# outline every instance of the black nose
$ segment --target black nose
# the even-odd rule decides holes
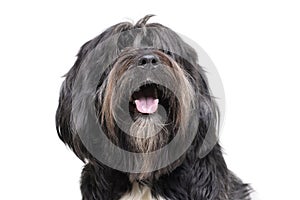
[[[151,69],[156,67],[159,63],[159,59],[156,55],[150,54],[146,54],[139,58],[138,63],[138,65],[139,67]]]

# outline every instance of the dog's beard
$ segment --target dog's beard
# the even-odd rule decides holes
[[[162,118],[157,113],[152,116],[138,117],[134,122],[130,128],[130,135],[136,135],[136,137],[128,137],[128,141],[132,146],[132,151],[142,152],[146,153],[151,152],[157,150],[161,148],[167,144],[170,138],[170,134],[168,129],[166,128],[166,124],[163,123]],[[155,165],[152,160],[148,159],[144,159],[141,165],[141,171],[149,173],[133,173],[129,175],[130,181],[138,180],[142,180],[154,178],[151,173],[147,172]]]
[[[189,122],[190,112],[196,104],[194,90],[189,78],[184,70],[173,60],[162,52],[158,51],[153,51],[159,56],[163,63],[152,72],[146,73],[142,70],[134,69],[134,56],[138,54],[133,49],[128,52],[125,52],[121,55],[113,66],[108,76],[99,88],[98,94],[101,103],[100,114],[101,124],[104,124],[107,131],[107,136],[117,145],[128,151],[139,153],[149,153],[161,149],[166,145],[178,134],[185,134]],[[158,108],[152,113],[141,113],[134,101],[143,98],[157,99],[159,101]],[[154,174],[147,171],[157,164],[150,160],[145,159],[141,169],[148,173],[130,174],[131,179],[146,179]],[[164,173],[173,167],[168,165],[169,169],[159,170],[159,173]],[[166,86],[159,84],[161,83],[166,84]],[[175,162],[177,167],[179,162]],[[164,160],[169,158],[160,158]]]
[[[163,121],[162,117],[158,114],[154,114],[151,116],[145,116],[137,117],[135,121],[133,123],[130,128],[130,135],[132,135],[130,144],[131,142],[135,147],[138,152],[151,152],[160,148],[166,144],[168,140],[168,131],[165,126],[167,125],[163,122]]]

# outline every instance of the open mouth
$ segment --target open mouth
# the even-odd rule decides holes
[[[146,115],[146,116],[154,114],[164,115],[167,114],[167,115],[171,114],[172,110],[171,108],[174,108],[176,101],[173,94],[169,89],[162,85],[154,83],[147,83],[147,84],[140,86],[131,96],[129,103],[129,109],[131,117],[135,118],[136,117],[140,117]],[[163,108],[164,109],[159,109],[159,105]]]
[[[157,108],[158,108],[158,104],[159,100],[157,99],[152,98],[154,97],[142,97],[134,101],[136,105],[137,110],[141,113],[146,114],[151,114],[155,112],[156,112]]]
[[[131,99],[132,107],[134,107],[136,111],[142,114],[152,114],[156,112],[158,108],[159,100],[159,95],[158,97],[159,92],[157,84],[150,83],[152,84],[147,84],[142,86],[136,91],[133,94]]]

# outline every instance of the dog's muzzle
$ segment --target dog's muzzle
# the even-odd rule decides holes
[[[143,114],[152,114],[156,112],[158,108],[159,99],[157,97],[157,92],[156,88],[150,85],[145,85],[147,86],[143,87],[133,95],[134,99],[134,103],[136,106],[137,111]],[[148,53],[142,56],[138,59],[138,66],[136,66],[145,70],[145,74],[148,71],[154,70],[160,64],[160,60],[156,55]]]

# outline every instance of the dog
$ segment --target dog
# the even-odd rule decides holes
[[[245,184],[228,169],[224,160],[217,136],[219,121],[219,109],[211,92],[204,69],[199,65],[196,51],[177,34],[169,28],[158,23],[147,23],[153,15],[147,15],[135,24],[124,22],[112,26],[95,38],[85,43],[78,53],[76,62],[66,75],[60,91],[59,103],[56,114],[56,128],[60,139],[72,149],[79,159],[85,163],[81,176],[80,188],[83,200],[124,200],[128,199],[159,200],[249,200],[251,189],[249,185]]]

